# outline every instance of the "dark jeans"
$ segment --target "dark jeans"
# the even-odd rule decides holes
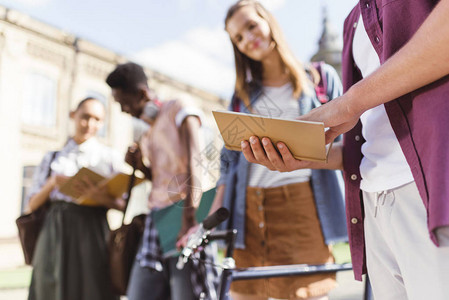
[[[163,264],[163,270],[160,272],[153,270],[149,268],[141,267],[137,260],[134,263],[131,273],[127,292],[128,300],[195,300],[196,298],[193,293],[193,290],[191,282],[191,273],[192,265],[190,261],[186,264],[182,270],[177,270],[176,265],[178,258],[168,258]]]

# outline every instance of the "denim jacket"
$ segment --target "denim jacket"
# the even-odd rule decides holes
[[[311,182],[317,209],[319,219],[326,244],[343,241],[347,241],[347,233],[345,213],[343,183],[341,171],[329,170],[312,170]],[[249,163],[245,158],[241,152],[229,150],[223,147],[221,155],[220,177],[216,186],[225,184],[225,190],[223,202],[223,206],[227,208],[231,211],[231,217],[220,227],[228,229],[237,229],[238,232],[235,247],[240,249],[244,248],[245,232],[246,189],[248,182],[248,177]],[[331,66],[323,64],[322,71],[326,75],[327,83],[327,94],[330,99],[340,96],[342,92],[342,88],[340,80],[336,72]],[[299,104],[300,113],[305,114],[321,104],[315,95],[308,95],[302,94],[298,100]],[[261,86],[255,88],[249,93],[252,106],[257,101],[262,92]],[[240,100],[240,111],[244,113],[250,113],[247,107]],[[231,102],[229,110],[232,110],[234,104]]]

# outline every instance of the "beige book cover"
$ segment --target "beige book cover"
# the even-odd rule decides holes
[[[295,158],[310,161],[327,161],[327,152],[325,142],[325,130],[324,123],[320,122],[315,122],[295,120],[289,120],[237,112],[223,111],[212,111],[226,148],[232,150],[241,151],[241,140],[248,140],[250,136],[266,137],[270,138],[274,144],[281,141],[285,143]]]
[[[65,183],[60,187],[60,192],[73,198],[76,199],[76,202],[81,205],[96,206],[99,204],[93,199],[90,199],[82,195],[74,188],[74,184],[81,179],[86,177],[90,179],[93,183],[98,184],[106,184],[108,192],[111,196],[117,197],[121,197],[127,191],[129,183],[131,176],[123,173],[117,173],[107,178],[106,178],[92,170],[87,168],[83,167],[72,177]],[[139,184],[145,179],[136,176],[133,187]]]

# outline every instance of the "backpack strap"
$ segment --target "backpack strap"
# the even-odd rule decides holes
[[[326,75],[323,70],[321,66],[325,63],[322,61],[318,62],[313,62],[311,63],[313,67],[317,70],[320,75],[320,80],[318,84],[315,87],[316,94],[319,101],[323,104],[328,102],[329,98],[327,94],[327,80]]]
[[[231,103],[232,111],[236,112],[240,112],[240,105],[241,101],[239,97],[238,97],[234,94],[231,100]]]
[[[51,165],[53,161],[54,161],[56,157],[59,152],[60,151],[55,151],[53,152],[52,153],[51,158],[49,164],[49,166],[47,172],[46,179],[48,179],[51,175]]]

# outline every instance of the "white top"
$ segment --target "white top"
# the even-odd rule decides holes
[[[253,107],[253,113],[265,116],[289,119],[296,119],[300,114],[298,100],[293,97],[293,88],[290,82],[280,87],[264,87],[261,95]],[[250,164],[248,186],[265,188],[274,187],[301,182],[305,182],[310,180],[311,173],[310,169],[297,170],[290,172],[286,172],[282,173],[278,171],[272,171],[262,165],[256,164]]]
[[[68,176],[73,176],[83,167],[87,167],[100,174],[107,177],[116,172],[123,171],[124,161],[124,157],[114,150],[102,144],[95,138],[90,139],[79,145],[71,138],[67,143],[57,154],[55,158],[51,163],[51,175],[56,174]],[[33,183],[29,193],[28,198],[39,192],[47,180],[48,171],[53,152],[48,152],[44,157],[41,163],[34,172],[33,179]],[[74,201],[74,199],[59,192],[59,189],[53,189],[50,194],[50,199],[55,200]]]
[[[360,166],[361,178],[361,189],[367,192],[378,192],[395,188],[413,181],[413,177],[411,171],[392,128],[383,104],[364,112],[361,117],[362,127],[362,135],[366,141],[362,146],[362,150],[363,158]],[[378,56],[373,47],[365,30],[362,18],[360,16],[353,42],[353,54],[354,60],[361,72],[363,77],[367,77],[381,65]]]

